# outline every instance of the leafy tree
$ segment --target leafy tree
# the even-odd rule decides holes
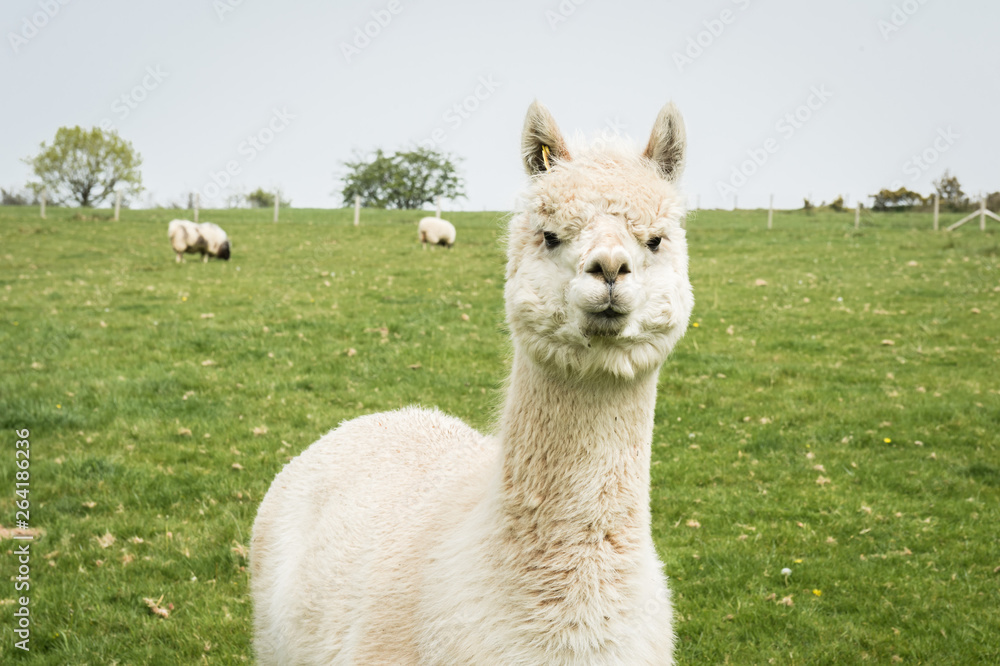
[[[921,195],[904,187],[895,190],[882,189],[876,195],[872,195],[873,201],[873,210],[881,211],[898,210],[903,210],[924,203],[925,198]]]
[[[37,191],[44,188],[53,204],[62,204],[74,201],[84,208],[104,202],[119,187],[125,196],[136,196],[142,190],[140,169],[142,159],[130,142],[124,140],[114,131],[104,131],[96,127],[89,131],[77,126],[72,128],[63,127],[58,130],[52,145],[41,144],[39,154],[24,160],[33,170],[38,182],[29,183],[29,187]]]
[[[274,193],[266,191],[259,186],[256,190],[246,195],[246,200],[251,207],[262,208],[272,208],[274,205]],[[278,206],[283,207],[290,206],[290,200],[281,200]]]
[[[355,196],[360,195],[363,205],[377,208],[416,209],[438,197],[453,199],[464,197],[464,180],[457,174],[456,159],[444,153],[425,148],[419,148],[409,151],[402,151],[389,155],[378,149],[370,159],[359,158],[343,163],[348,172],[342,179],[344,186],[342,190],[344,205],[353,205]]]
[[[838,198],[832,201],[829,206],[833,211],[838,212],[842,212],[844,209],[844,201],[843,196],[838,196]]]
[[[969,202],[968,198],[962,190],[959,180],[946,169],[939,180],[932,182],[939,196],[941,201],[954,210],[965,208]]]

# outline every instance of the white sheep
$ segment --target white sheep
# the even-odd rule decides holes
[[[349,420],[314,444],[279,472],[259,507],[251,542],[251,579],[257,656],[260,664],[337,664],[533,666],[673,664],[673,635],[669,591],[651,534],[649,472],[658,370],[686,329],[693,304],[684,231],[684,201],[675,188],[684,160],[685,134],[680,115],[671,104],[661,111],[645,151],[605,143],[569,149],[547,110],[536,102],[529,110],[522,139],[525,165],[532,178],[521,209],[510,221],[505,294],[507,320],[513,341],[512,368],[495,436],[485,436],[439,411],[410,408]]]
[[[231,246],[225,231],[218,226],[210,222],[198,224],[188,220],[175,219],[168,224],[168,236],[176,255],[177,263],[183,262],[183,253],[200,253],[204,262],[208,261],[209,256],[216,257],[228,261],[230,257]]]
[[[440,245],[450,248],[454,245],[456,238],[456,228],[448,221],[440,218],[432,217],[424,217],[419,221],[418,228],[418,237],[424,249],[426,249],[428,244],[435,245]]]

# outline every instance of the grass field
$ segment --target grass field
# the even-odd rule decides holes
[[[454,250],[420,251],[413,214],[366,211],[361,228],[351,226],[352,211],[288,210],[272,225],[269,211],[203,211],[202,218],[222,224],[235,244],[231,262],[175,264],[165,234],[174,210],[126,211],[118,224],[106,212],[51,209],[44,222],[29,208],[0,208],[0,525],[15,522],[15,429],[30,428],[30,526],[42,531],[31,546],[30,592],[14,592],[15,541],[0,541],[0,660],[52,664],[184,664],[252,661],[246,554],[254,511],[281,465],[345,418],[413,403],[433,405],[488,430],[498,402],[508,354],[502,311],[502,215],[491,213],[455,213],[459,236]],[[766,213],[701,211],[688,221],[696,304],[692,326],[661,373],[654,434],[652,486],[654,535],[674,588],[680,664],[992,664],[1000,661],[1000,235],[993,222],[985,235],[971,224],[954,233],[932,232],[926,214],[866,216],[856,232],[852,214],[777,212],[773,231],[763,229]],[[31,599],[31,653],[13,649],[16,599],[26,593]],[[144,597],[171,611],[166,620],[150,612]]]

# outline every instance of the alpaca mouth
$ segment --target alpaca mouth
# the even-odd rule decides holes
[[[614,308],[609,306],[605,309],[588,315],[585,328],[585,334],[592,336],[607,336],[611,337],[620,335],[627,323],[629,314],[616,311]]]

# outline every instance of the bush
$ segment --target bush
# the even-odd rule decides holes
[[[995,192],[987,195],[986,205],[987,209],[988,209],[995,213],[1000,213],[1000,192]]]
[[[897,211],[910,209],[925,202],[925,198],[921,195],[904,187],[895,190],[882,189],[876,195],[872,195],[873,201],[873,210],[880,211]]]
[[[30,204],[27,195],[23,192],[17,192],[15,188],[8,190],[0,187],[0,205],[7,206],[24,206]]]
[[[251,207],[262,208],[269,208],[273,207],[275,202],[274,193],[268,192],[259,187],[257,189],[246,196],[246,200]],[[286,207],[290,206],[290,200],[280,200],[279,207]]]

